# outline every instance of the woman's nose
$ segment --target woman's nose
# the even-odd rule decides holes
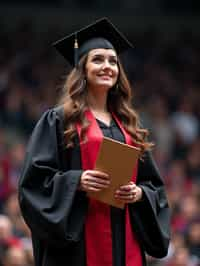
[[[111,66],[108,60],[105,60],[103,63],[103,69],[110,68]]]

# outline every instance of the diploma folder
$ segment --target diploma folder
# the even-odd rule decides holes
[[[112,206],[119,208],[124,208],[125,203],[119,200],[114,197],[115,191],[122,185],[126,185],[130,181],[133,174],[134,168],[136,167],[140,152],[140,149],[117,141],[110,138],[104,137],[100,147],[94,169],[102,171],[108,174],[111,182],[108,188],[102,190],[98,192],[88,192],[88,196],[95,199]]]

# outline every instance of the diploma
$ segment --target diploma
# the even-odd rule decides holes
[[[116,190],[122,185],[127,185],[131,179],[131,178],[136,167],[140,152],[140,149],[120,142],[106,137],[104,137],[100,147],[94,169],[104,172],[108,174],[110,178],[110,183],[109,187],[102,190],[98,192],[87,192],[88,196],[105,203],[119,208],[124,208],[125,204],[121,201],[117,200],[114,196]]]

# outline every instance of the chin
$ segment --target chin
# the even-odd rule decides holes
[[[108,83],[104,82],[106,83],[101,82],[103,83],[99,83],[95,85],[102,88],[108,89],[112,88],[114,85],[115,84]]]

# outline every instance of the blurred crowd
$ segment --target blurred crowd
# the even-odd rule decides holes
[[[171,222],[172,236],[168,256],[160,261],[148,256],[149,266],[200,266],[200,35],[185,30],[174,34],[170,34],[149,29],[145,32],[128,33],[129,38],[137,47],[122,58],[132,86],[134,95],[133,102],[142,118],[141,123],[150,130],[150,138],[155,144],[153,151],[154,157],[165,182],[171,209]],[[26,146],[32,130],[36,122],[44,111],[53,106],[62,86],[63,80],[69,68],[50,46],[50,43],[58,38],[58,33],[65,33],[64,29],[56,27],[50,28],[45,32],[35,31],[30,22],[26,21],[9,30],[1,22],[0,33],[0,266],[33,266],[32,244],[29,231],[21,216],[17,196],[17,187],[21,169],[25,156]]]

